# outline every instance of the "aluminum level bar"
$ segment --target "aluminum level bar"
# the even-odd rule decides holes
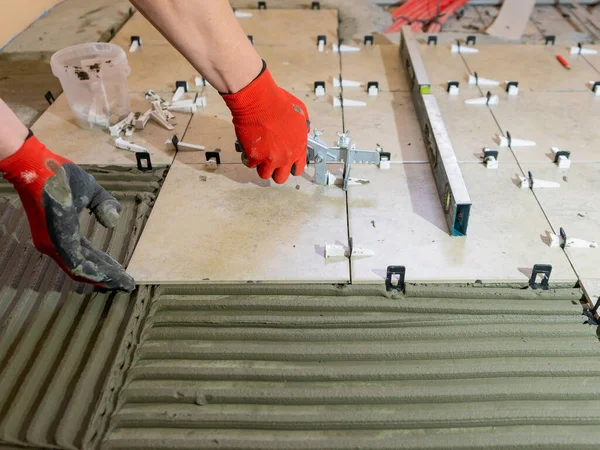
[[[403,26],[401,33],[400,59],[406,70],[415,108],[420,125],[444,214],[451,236],[466,236],[471,208],[471,200],[458,163],[436,100],[431,93],[431,86],[419,50],[419,46],[409,26]]]

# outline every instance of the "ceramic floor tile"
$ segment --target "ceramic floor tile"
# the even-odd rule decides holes
[[[600,80],[600,45],[584,44],[584,48],[592,49],[597,51],[597,54],[584,55],[584,57],[588,62],[592,66],[596,72],[596,77],[593,79],[596,81]]]
[[[541,92],[521,91],[518,97],[510,97],[505,95],[498,105],[492,106],[492,110],[505,135],[508,130],[514,138],[520,138],[536,141],[537,147],[516,147],[512,149],[520,163],[541,163],[552,164],[554,157],[551,150],[554,146],[571,152],[572,163],[600,162],[600,130],[597,125],[597,118],[600,113],[600,97],[594,96],[592,92]]]
[[[260,179],[255,171],[238,164],[222,165],[214,172],[205,170],[203,165],[188,165],[177,161],[170,170],[146,227],[127,271],[140,283],[174,283],[271,281],[276,282],[345,282],[349,280],[349,265],[347,259],[325,260],[322,250],[326,242],[347,245],[347,227],[345,193],[337,187],[314,185],[309,175],[291,178],[285,185],[275,185],[272,181]]]
[[[399,164],[384,172],[373,167],[355,165],[352,176],[370,178],[370,184],[351,188],[348,193],[350,234],[355,245],[373,250],[376,256],[353,261],[352,268],[353,283],[380,282],[385,277],[387,265],[406,265],[407,279],[415,281],[450,281],[473,282],[478,279],[484,281],[527,282],[534,264],[548,263],[553,265],[553,281],[570,281],[577,279],[561,249],[549,248],[540,237],[549,226],[531,191],[519,189],[514,182],[518,168],[516,164],[505,163],[496,170],[488,170],[477,164],[461,164],[461,169],[473,202],[470,218],[468,237],[450,237],[429,164]]]
[[[447,82],[451,80],[458,81],[462,85],[467,84],[469,72],[467,67],[462,59],[460,54],[451,53],[451,45],[420,45],[420,51],[429,79],[431,85],[434,86],[446,88]]]
[[[129,49],[131,41],[131,36],[139,36],[142,41],[142,46],[147,45],[171,45],[149,21],[141,14],[139,12],[135,12],[131,18],[124,24],[111,41],[112,42],[126,49],[128,57],[130,56]]]
[[[176,81],[187,81],[190,90],[198,90],[194,83],[194,78],[199,74],[184,57],[173,47],[169,45],[143,45],[139,50],[133,53],[127,53],[128,62],[131,70],[131,74],[128,78],[128,86],[130,91],[135,92],[144,92],[150,89],[157,91],[169,91],[174,92]]]
[[[235,149],[236,136],[232,121],[231,113],[218,93],[212,89],[205,91],[206,104],[205,108],[199,108],[191,118],[189,126],[182,140],[188,143],[205,146],[207,151],[213,151],[220,149],[221,163],[241,163],[240,154]],[[190,164],[199,164],[207,162],[205,151],[178,151],[178,160]]]
[[[252,17],[246,18],[239,18],[239,22],[247,35],[251,35],[256,45],[301,45],[310,46],[316,49],[318,35],[325,35],[329,46],[338,40],[338,14],[336,9],[327,9],[315,10],[309,9],[297,10],[292,9],[242,10],[238,12],[252,13]]]
[[[549,189],[536,189],[535,193],[543,209],[556,232],[563,227],[569,237],[578,238],[600,243],[600,204],[597,198],[600,191],[600,163],[590,164],[573,164],[569,170],[563,170],[551,166],[535,164],[524,165],[524,170],[531,170],[535,178],[559,182],[561,188]],[[567,248],[566,251],[578,275],[582,278],[599,278],[600,256],[600,248]]]
[[[189,143],[205,146],[207,150],[213,151],[219,147],[220,151],[221,164],[241,163],[240,155],[235,149],[236,136],[230,112],[221,98],[213,89],[204,94],[207,100],[206,107],[199,109],[193,116],[183,140]],[[336,133],[343,130],[342,112],[341,108],[333,108],[332,96],[318,97],[311,92],[297,93],[299,97],[305,104],[308,110],[312,129],[325,130],[323,138],[333,143],[336,137]],[[190,164],[198,164],[206,162],[205,152],[179,151],[177,160]]]
[[[361,49],[359,52],[342,53],[342,78],[363,83],[363,89],[366,89],[368,81],[378,81],[380,90],[387,91],[409,90],[407,76],[404,69],[401,64],[399,53],[399,45],[387,45],[359,45]]]
[[[370,96],[363,92],[355,94],[349,89],[344,89],[344,98],[363,101],[368,105],[364,107],[344,107],[344,130],[349,130],[357,148],[368,149],[375,149],[377,145],[381,146],[385,152],[391,152],[391,161],[400,162],[424,162],[428,161],[421,131],[414,107],[413,101],[410,93],[401,91],[395,92],[380,92],[378,96]]]
[[[583,57],[576,55],[571,57],[567,46],[523,45],[492,45],[478,47],[480,51],[474,54],[462,54],[471,72],[477,72],[479,76],[504,82],[507,80],[518,81],[520,89],[526,89],[546,91],[584,91],[589,90],[587,83],[598,76],[597,72],[589,65]],[[565,69],[556,59],[557,54],[563,56],[570,64],[571,70]]]
[[[460,162],[481,163],[482,151],[484,147],[498,148],[498,136],[500,131],[492,113],[498,105],[491,106],[481,105],[468,105],[463,102],[468,99],[481,97],[481,91],[475,86],[470,86],[465,83],[461,83],[460,92],[458,96],[449,96],[445,88],[435,87],[431,89],[435,96],[458,161]],[[516,162],[509,149],[502,149],[502,154],[498,155],[501,164],[505,161]],[[508,96],[500,94],[503,100]]]
[[[279,86],[289,91],[308,92],[314,91],[314,81],[326,81],[326,91],[329,93],[333,92],[333,77],[340,75],[340,60],[339,53],[333,53],[329,45],[326,52],[318,52],[316,46],[264,46],[256,45],[256,49],[260,56],[265,60],[272,75]]]
[[[134,153],[115,148],[114,138],[110,136],[107,130],[96,129],[92,130],[82,129],[77,125],[69,106],[65,95],[61,95],[48,109],[32,127],[35,135],[53,151],[80,164],[119,165],[136,165],[136,158]],[[136,131],[133,136],[124,138],[148,149],[151,156],[152,163],[164,165],[172,163],[175,152],[165,145],[165,141],[172,137],[174,133],[182,137],[190,119],[190,114],[175,113],[178,120],[174,130],[170,131],[150,120],[145,129]],[[132,111],[146,112],[149,106],[141,93],[130,93]]]
[[[333,77],[339,77],[341,71],[340,66],[340,54],[332,52],[329,46],[324,53],[318,52],[316,46],[301,46],[297,45],[289,46],[274,46],[256,45],[255,47],[258,53],[266,63],[275,81],[280,87],[297,95],[297,92],[314,92],[314,81],[324,81],[327,95],[339,92],[339,88],[333,88]],[[215,90],[211,87],[206,87],[210,92]]]

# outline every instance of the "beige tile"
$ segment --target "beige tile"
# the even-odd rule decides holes
[[[513,180],[519,168],[514,164],[502,164],[498,170],[488,170],[477,164],[460,164],[473,203],[467,237],[453,237],[449,235],[430,167],[426,164],[397,164],[387,171],[381,171],[373,167],[357,166],[353,167],[353,176],[370,178],[370,184],[351,188],[348,192],[350,232],[354,245],[372,249],[375,253],[374,257],[352,261],[353,283],[382,282],[388,265],[406,265],[407,279],[414,281],[450,281],[473,282],[478,279],[487,282],[498,281],[507,282],[514,281],[526,283],[533,264],[548,263],[553,265],[553,281],[575,281],[576,277],[562,251],[549,248],[540,237],[549,226],[531,191],[518,189]]]
[[[329,47],[326,52],[319,53],[316,47],[308,46],[274,46],[256,45],[255,47],[258,53],[266,62],[269,70],[278,86],[293,93],[302,92],[314,92],[314,81],[324,81],[326,85],[326,93],[331,94],[340,90],[333,87],[333,78],[340,76],[340,58],[339,53],[333,53]],[[207,90],[214,91],[213,87],[208,87]]]
[[[189,126],[183,138],[184,141],[188,143],[205,146],[207,151],[213,151],[220,149],[221,163],[241,163],[240,154],[235,151],[235,145],[236,137],[232,121],[231,113],[218,93],[210,88],[204,95],[206,99],[206,106],[199,109],[191,118]],[[180,151],[178,154],[178,159],[183,162],[190,164],[200,164],[206,162],[205,151]]]
[[[387,91],[409,90],[408,85],[407,76],[405,71],[401,64],[399,53],[399,46],[395,45],[359,45],[361,49],[359,52],[342,53],[342,78],[363,83],[362,89],[366,89],[367,82],[372,81],[378,81],[380,90]]]
[[[570,56],[567,46],[523,45],[492,45],[479,48],[480,52],[475,54],[464,54],[463,56],[471,72],[477,72],[479,76],[496,80],[503,82],[507,80],[518,81],[520,89],[526,89],[548,91],[585,91],[589,89],[586,84],[591,80],[595,79],[598,75],[582,56]],[[556,59],[557,54],[562,56],[571,64],[571,70],[565,69]]]
[[[461,85],[465,85],[468,80],[469,71],[460,54],[451,53],[451,45],[420,45],[420,51],[431,85],[445,88],[448,81],[459,81]]]
[[[349,280],[349,265],[347,259],[326,260],[323,255],[324,242],[347,244],[347,229],[345,195],[340,188],[314,185],[308,176],[295,177],[283,185],[275,185],[272,181],[259,179],[256,172],[238,164],[221,165],[216,172],[206,171],[203,165],[187,165],[177,161],[171,168],[128,269],[138,283],[175,283],[268,281],[273,282],[345,282]]]
[[[595,49],[598,53],[594,55],[585,55],[584,57],[588,62],[594,68],[596,72],[596,77],[593,79],[597,81],[600,80],[600,45],[584,44],[584,48]]]
[[[468,105],[463,102],[467,99],[481,97],[481,93],[477,87],[461,82],[459,96],[449,96],[445,88],[435,87],[431,89],[435,96],[457,158],[458,162],[481,163],[482,149],[486,147],[498,149],[497,138],[500,132],[492,114],[501,104],[492,106],[480,105]],[[499,162],[515,162],[514,158],[509,149],[500,149]],[[501,93],[503,102],[507,96]]]
[[[537,147],[516,147],[512,149],[520,163],[539,163],[552,164],[554,158],[550,148],[554,146],[572,152],[571,159],[573,163],[600,162],[600,130],[597,125],[597,118],[600,113],[600,97],[594,96],[592,92],[540,92],[522,91],[516,98],[504,95],[499,104],[491,108],[505,134],[508,130],[513,137],[536,141]]]
[[[79,164],[120,165],[136,165],[135,153],[117,149],[114,144],[114,137],[110,137],[108,130],[85,130],[78,126],[70,109],[65,95],[61,95],[31,128],[38,138],[53,151]],[[167,148],[165,141],[175,133],[182,136],[190,119],[190,115],[176,113],[178,120],[174,131],[169,131],[150,120],[144,130],[136,131],[132,137],[123,137],[148,149],[151,155],[152,163],[166,165],[172,162],[175,152]],[[142,94],[132,92],[131,97],[132,111],[145,112],[149,107]]]
[[[562,226],[569,237],[579,238],[600,243],[600,204],[597,197],[600,190],[600,180],[598,176],[600,172],[600,162],[591,164],[573,164],[568,171],[545,165],[529,164],[524,166],[525,170],[531,170],[535,178],[559,182],[561,186],[555,189],[538,189],[534,192],[556,233]],[[582,278],[599,278],[600,256],[600,248],[567,248],[566,252],[572,262],[576,272]]]
[[[194,77],[199,74],[184,57],[173,47],[169,45],[143,45],[137,52],[127,54],[128,62],[131,69],[131,73],[128,79],[129,90],[133,92],[144,92],[150,89],[157,91],[169,91],[174,92],[176,81],[187,81],[190,90],[198,90],[194,83]]]
[[[391,152],[392,161],[403,162],[428,161],[422,135],[410,93],[401,91],[395,92],[382,92],[377,96],[370,96],[363,92],[354,95],[350,89],[345,89],[344,98],[368,102],[366,107],[344,107],[344,128],[351,131],[351,135],[357,148],[374,149],[378,143],[385,152]]]
[[[127,51],[128,56],[130,55],[129,50],[131,36],[139,36],[142,41],[142,46],[149,45],[165,45],[170,46],[170,44],[151,23],[146,20],[143,15],[136,11],[132,16],[115,35],[111,42],[121,46]]]
[[[316,46],[265,46],[255,45],[256,49],[259,54],[267,63],[269,69],[278,85],[282,88],[292,92],[314,92],[314,81],[326,81],[326,91],[329,93],[333,92],[333,77],[338,77],[340,73],[340,61],[339,54],[332,52],[330,46],[325,53],[318,52]]]
[[[207,99],[207,105],[194,114],[184,138],[186,142],[205,146],[209,151],[213,151],[218,147],[221,151],[221,162],[225,164],[234,163],[241,163],[240,154],[235,151],[235,145],[236,137],[231,115],[229,110],[219,95],[213,90],[209,90],[205,95]],[[312,92],[298,93],[299,98],[304,102],[307,107],[312,129],[325,130],[323,137],[332,143],[337,132],[343,130],[342,112],[340,108],[333,108],[332,96],[317,97]],[[179,151],[178,160],[190,164],[198,164],[206,162],[205,152],[187,152]]]
[[[338,15],[336,9],[325,9],[317,10],[305,9],[301,10],[287,9],[271,9],[263,10],[251,9],[238,11],[252,13],[252,18],[238,18],[239,22],[247,35],[252,35],[256,45],[266,45],[289,46],[300,45],[317,48],[317,35],[325,35],[329,46],[338,40]]]

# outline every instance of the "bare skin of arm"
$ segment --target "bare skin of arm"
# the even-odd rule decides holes
[[[262,61],[239,24],[227,0],[131,0],[131,2],[163,35],[220,93],[236,93],[254,80],[262,70]]]
[[[1,98],[0,100],[0,160],[4,159],[16,152],[23,144],[28,134],[28,130],[25,126],[6,104]]]

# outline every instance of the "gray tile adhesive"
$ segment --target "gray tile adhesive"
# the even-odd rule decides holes
[[[7,184],[0,185],[0,449],[23,445],[39,448],[92,449],[295,449],[406,448],[425,449],[506,448],[597,448],[600,437],[600,350],[595,328],[583,323],[581,290],[557,285],[551,291],[534,291],[515,285],[408,285],[406,295],[386,293],[382,286],[267,285],[142,286],[132,295],[98,294],[65,278],[52,262],[32,249],[23,212]],[[81,222],[93,242],[127,264],[159,188],[162,173],[141,174],[114,168],[92,172],[124,205],[123,221],[117,230],[108,233],[84,215]]]
[[[496,287],[408,286],[406,296],[391,296],[376,287],[346,287],[274,286],[256,285],[235,286],[142,288],[139,295],[152,297],[146,319],[141,324],[126,365],[130,367],[101,448],[105,449],[335,449],[368,448],[382,449],[549,448],[598,448],[600,437],[600,353],[595,327],[583,323],[580,289],[557,289],[545,292]]]
[[[120,344],[127,339],[127,327],[136,314],[136,303],[127,294],[105,294],[94,292],[90,287],[70,280],[51,259],[38,253],[32,244],[26,217],[17,195],[8,183],[0,180],[0,444],[12,444],[51,448],[84,448],[98,439],[97,433],[106,417],[104,410],[110,407],[106,400],[111,388],[107,383],[114,361],[118,360]],[[106,230],[87,213],[81,215],[82,232],[96,245],[124,264],[128,263],[151,209],[164,176],[165,169],[142,173],[132,169],[104,168],[85,168],[122,203],[121,221],[114,230]]]

